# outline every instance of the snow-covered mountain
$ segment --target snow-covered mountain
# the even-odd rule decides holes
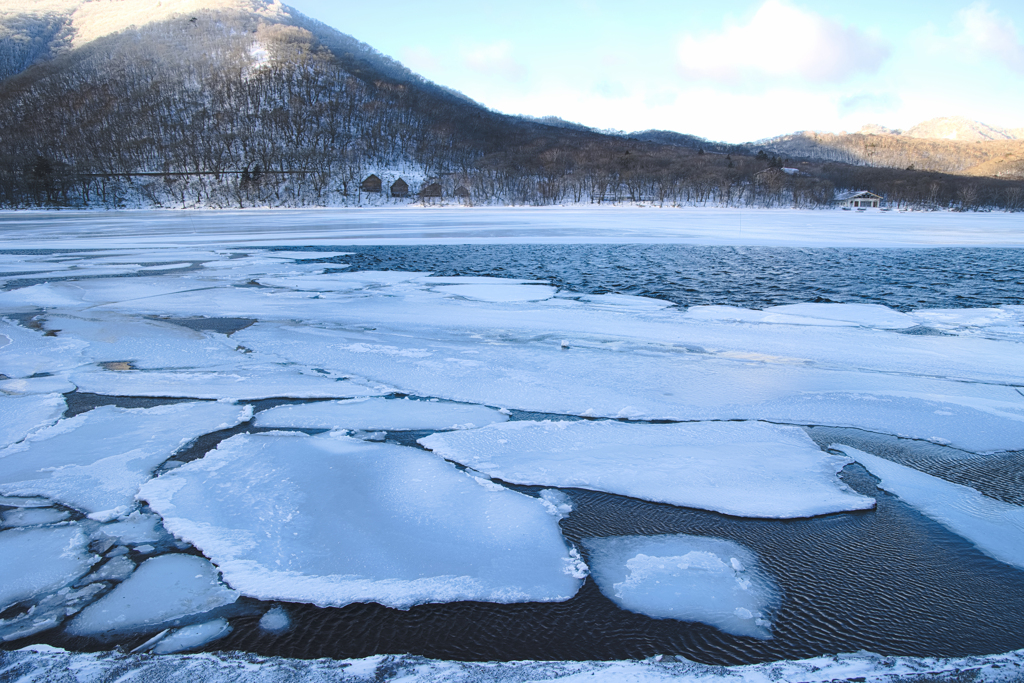
[[[60,55],[85,45],[99,38],[136,26],[165,21],[177,16],[194,14],[205,10],[243,12],[254,14],[276,22],[292,22],[302,16],[285,6],[270,0],[119,0],[115,2],[99,0],[20,0],[0,5],[0,79],[18,73],[34,63]]]

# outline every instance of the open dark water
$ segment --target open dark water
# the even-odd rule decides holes
[[[438,275],[478,275],[545,280],[576,292],[597,294],[609,292],[661,298],[684,306],[713,304],[755,308],[804,302],[879,303],[895,309],[980,307],[1024,303],[1024,249],[949,248],[897,249],[750,247],[697,247],[681,245],[498,245],[323,247],[318,249],[352,251],[356,254],[332,260],[351,264],[353,270],[408,270],[431,271]]]
[[[575,598],[563,603],[505,605],[471,602],[420,606],[404,611],[367,603],[332,609],[286,603],[294,627],[279,636],[259,629],[258,620],[271,604],[247,600],[231,619],[233,634],[205,648],[304,658],[357,657],[386,653],[407,653],[460,660],[615,659],[671,654],[710,664],[734,664],[866,649],[887,655],[952,656],[995,653],[1024,648],[1024,572],[986,557],[968,543],[875,486],[875,480],[859,465],[850,465],[841,475],[851,487],[878,500],[878,509],[799,520],[751,520],[577,489],[564,489],[573,500],[573,513],[561,522],[564,535],[586,555],[579,539],[615,535],[686,533],[729,539],[750,547],[783,591],[770,641],[733,636],[701,624],[655,619],[618,609],[589,578]],[[357,252],[328,262],[351,264],[353,270],[414,270],[446,275],[486,275],[546,280],[575,292],[613,292],[663,298],[683,305],[724,304],[754,308],[806,301],[876,303],[900,309],[1024,304],[1024,249],[876,249],[711,248],[663,245],[322,247]],[[1024,505],[1024,451],[981,456],[929,443],[846,429],[811,427],[806,431],[822,447],[838,442],[867,450],[1013,504]],[[142,405],[138,399],[69,394],[69,415],[103,403]],[[64,636],[57,629],[41,640],[72,649],[108,649],[111,644]],[[244,426],[200,439],[175,459],[195,459]],[[192,327],[241,328],[246,320],[207,321],[188,319],[179,323]],[[392,432],[387,440],[409,446],[428,432]],[[578,419],[518,412],[512,419]],[[129,649],[147,639],[143,636],[119,643]],[[533,495],[540,487],[512,486]],[[258,402],[263,410],[276,402]]]

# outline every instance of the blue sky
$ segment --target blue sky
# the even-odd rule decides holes
[[[1013,128],[1024,126],[1024,4],[1021,0],[805,2],[778,0],[710,2],[638,0],[629,3],[600,0],[521,0],[515,3],[401,0],[389,3],[282,0],[306,14],[372,45],[429,79],[459,91],[493,109],[512,114],[553,115],[595,127],[632,131],[658,127],[736,143],[801,130],[852,131],[869,122],[904,128],[937,116],[963,115],[992,125]]]

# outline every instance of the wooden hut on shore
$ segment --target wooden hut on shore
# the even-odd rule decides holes
[[[409,192],[409,185],[401,178],[399,178],[391,185],[390,190],[391,196],[395,198],[404,198],[408,196]]]
[[[460,185],[456,187],[453,193],[454,196],[461,201],[466,201],[470,200],[471,196],[470,191],[464,186]]]
[[[377,175],[372,174],[363,180],[360,187],[363,192],[370,193],[382,193],[382,181]]]
[[[423,187],[420,193],[420,197],[423,199],[438,199],[442,197],[442,186],[438,183],[432,183]]]

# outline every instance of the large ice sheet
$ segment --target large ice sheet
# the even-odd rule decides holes
[[[526,338],[512,334],[454,335],[439,327],[406,328],[395,332],[258,323],[232,336],[247,347],[314,367],[337,368],[388,383],[407,393],[523,410],[600,417],[679,420],[765,420],[791,424],[845,426],[948,444],[979,453],[1024,447],[1024,398],[1013,387],[951,381],[933,378],[822,367],[799,358],[786,358],[757,353],[710,354],[704,348],[643,344],[616,339],[605,341],[570,339],[569,349],[560,348],[561,334]],[[747,348],[757,349],[757,338],[751,333]],[[533,311],[519,311],[514,320],[531,316]],[[506,314],[505,325],[514,321]]]
[[[569,599],[581,585],[581,569],[560,534],[557,521],[537,499],[480,482],[433,455],[414,449],[325,435],[313,437],[292,433],[239,435],[222,442],[215,451],[147,483],[139,494],[162,516],[169,531],[197,546],[219,566],[227,583],[247,596],[337,606],[355,602],[375,602],[404,609],[419,603],[476,600],[497,602],[556,601]]]
[[[343,401],[320,402],[297,405],[283,405],[258,413],[255,422],[258,427],[277,427],[368,430],[439,430],[480,427],[509,420],[507,416],[497,410],[481,406],[432,401],[400,400],[390,400],[378,398],[368,398]]]
[[[59,527],[4,531],[0,533],[0,596],[0,612],[12,605],[43,593],[59,590],[85,574],[100,558],[89,553],[87,536],[76,523]]]
[[[177,625],[218,608],[235,602],[240,595],[220,582],[216,568],[206,559],[190,555],[172,554],[152,558],[141,564],[133,574],[98,601],[88,606],[68,624],[67,630],[71,635],[100,636],[129,632],[152,632],[171,625]]]
[[[72,373],[71,380],[83,391],[97,394],[148,397],[180,397],[202,399],[254,400],[279,397],[290,398],[346,398],[385,395],[394,389],[375,383],[365,384],[332,375],[284,367],[249,363],[224,371],[209,370],[168,372],[127,370],[123,371],[91,370]]]
[[[874,500],[851,491],[835,475],[850,460],[823,453],[801,429],[760,423],[716,422],[667,425],[637,425],[610,421],[546,422],[517,421],[464,432],[439,433],[420,439],[420,443],[442,456],[499,479],[513,483],[591,489],[680,506],[701,508],[735,516],[774,518],[793,518],[873,508]]]
[[[971,542],[984,553],[1002,562],[1024,569],[1024,508],[987,497],[974,489],[944,480],[845,445],[835,443],[832,447],[845,453],[863,465],[880,480],[878,487],[898,496],[905,502],[953,532]]]
[[[200,435],[234,426],[251,417],[251,408],[218,402],[214,403],[182,403],[145,409],[127,409],[110,406],[102,406],[37,431],[24,441],[0,450],[0,494],[18,496],[42,496],[103,518],[114,515],[132,505],[139,486],[151,476],[152,470],[182,447]]]
[[[66,407],[63,396],[59,394],[44,394],[42,395],[12,396],[0,396],[0,449],[21,440],[34,430],[50,425],[62,415]]]
[[[780,603],[779,591],[771,577],[759,568],[756,555],[745,547],[727,540],[680,534],[655,536],[630,536],[584,539],[591,573],[602,593],[622,608],[657,618],[667,618],[705,623],[731,634],[765,639],[770,638],[771,612]]]

